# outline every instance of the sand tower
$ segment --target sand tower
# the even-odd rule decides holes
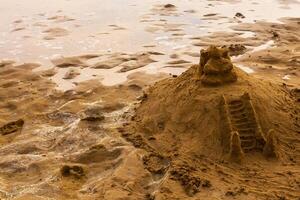
[[[237,76],[233,68],[233,65],[230,59],[228,50],[224,48],[220,49],[216,47],[212,46],[205,50],[201,50],[201,55],[200,62],[197,74],[201,80],[202,84],[207,85],[215,86],[233,82],[237,81]]]

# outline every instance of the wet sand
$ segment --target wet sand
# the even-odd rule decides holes
[[[171,1],[165,4],[151,0],[143,1],[103,1],[100,6],[98,1],[59,1],[47,5],[38,0],[16,2],[4,0],[1,5],[0,14],[5,21],[0,27],[0,125],[0,167],[0,199],[154,199],[213,199],[296,199],[300,196],[299,143],[298,138],[282,137],[289,143],[283,143],[290,160],[265,161],[255,156],[250,158],[256,165],[247,163],[242,165],[228,163],[214,153],[213,159],[204,154],[189,157],[189,151],[197,150],[195,142],[189,150],[190,141],[188,136],[183,137],[180,144],[186,146],[181,150],[173,151],[171,143],[164,147],[165,143],[155,144],[148,134],[142,136],[150,138],[150,150],[145,145],[142,138],[131,138],[119,128],[130,123],[144,98],[150,86],[163,79],[168,78],[174,79],[195,64],[199,64],[200,50],[211,45],[225,46],[229,48],[234,64],[239,68],[257,79],[271,82],[295,98],[299,108],[300,68],[300,22],[299,15],[300,5],[298,1]],[[194,196],[186,192],[181,182],[184,174],[202,179],[200,191]],[[300,132],[299,112],[293,114],[296,129]],[[153,149],[159,150],[161,155],[153,154]],[[167,136],[160,139],[175,142]],[[179,151],[179,158],[170,154]],[[190,168],[193,164],[198,166],[196,171]],[[288,106],[282,112],[292,112]],[[158,170],[164,173],[152,173]],[[266,190],[260,188],[267,185]],[[16,12],[9,12],[13,8]]]

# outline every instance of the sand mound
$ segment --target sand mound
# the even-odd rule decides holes
[[[200,65],[194,65],[179,77],[166,79],[157,83],[143,96],[141,105],[137,109],[132,124],[127,125],[125,129],[121,131],[126,138],[138,147],[150,152],[154,152],[171,160],[169,169],[163,176],[168,177],[170,171],[178,169],[172,179],[164,180],[162,185],[169,188],[169,194],[165,194],[164,190],[158,189],[156,197],[175,197],[182,198],[186,195],[198,197],[203,197],[203,193],[197,196],[202,184],[201,180],[211,180],[211,185],[221,187],[216,190],[226,193],[230,192],[226,186],[230,183],[235,182],[242,185],[246,188],[252,186],[252,197],[277,195],[264,193],[258,188],[267,184],[259,180],[254,186],[247,183],[246,179],[253,179],[250,175],[244,176],[246,171],[253,167],[262,172],[267,168],[272,175],[271,165],[293,165],[299,161],[300,150],[297,132],[299,128],[296,123],[298,112],[295,98],[285,88],[266,81],[254,78],[233,66],[228,55],[228,50],[211,47],[201,53]],[[291,197],[297,194],[281,188],[276,191]],[[181,194],[174,181],[179,180],[186,194]],[[227,176],[219,179],[220,173],[235,173],[235,176]],[[205,191],[206,196],[212,191]],[[186,179],[182,181],[181,174]],[[240,165],[244,167],[236,167]],[[259,170],[255,167],[259,166]]]

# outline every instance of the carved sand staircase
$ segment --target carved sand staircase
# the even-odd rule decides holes
[[[240,138],[241,148],[244,152],[248,152],[254,150],[263,150],[264,141],[260,126],[257,120],[256,114],[249,95],[250,94],[246,93],[239,97],[233,97],[227,98],[229,97],[222,96],[223,100],[223,113],[225,110],[225,116],[227,127],[229,134],[232,134],[233,132],[237,132]],[[229,138],[231,137],[226,137]]]

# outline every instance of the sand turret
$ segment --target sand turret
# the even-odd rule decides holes
[[[241,163],[242,159],[244,155],[243,151],[241,147],[241,142],[239,133],[237,131],[233,131],[232,133],[231,131],[230,154],[230,158],[233,162],[240,163]]]
[[[210,46],[207,50],[201,50],[201,54],[200,63],[198,69],[197,75],[200,79],[203,85],[214,86],[216,86],[228,83],[236,82],[237,80],[237,76],[230,58],[228,49],[224,48],[218,48],[214,46]]]
[[[278,157],[277,152],[278,144],[278,140],[275,132],[272,128],[268,133],[266,139],[266,145],[264,147],[263,152],[266,157],[269,157],[274,158]]]

